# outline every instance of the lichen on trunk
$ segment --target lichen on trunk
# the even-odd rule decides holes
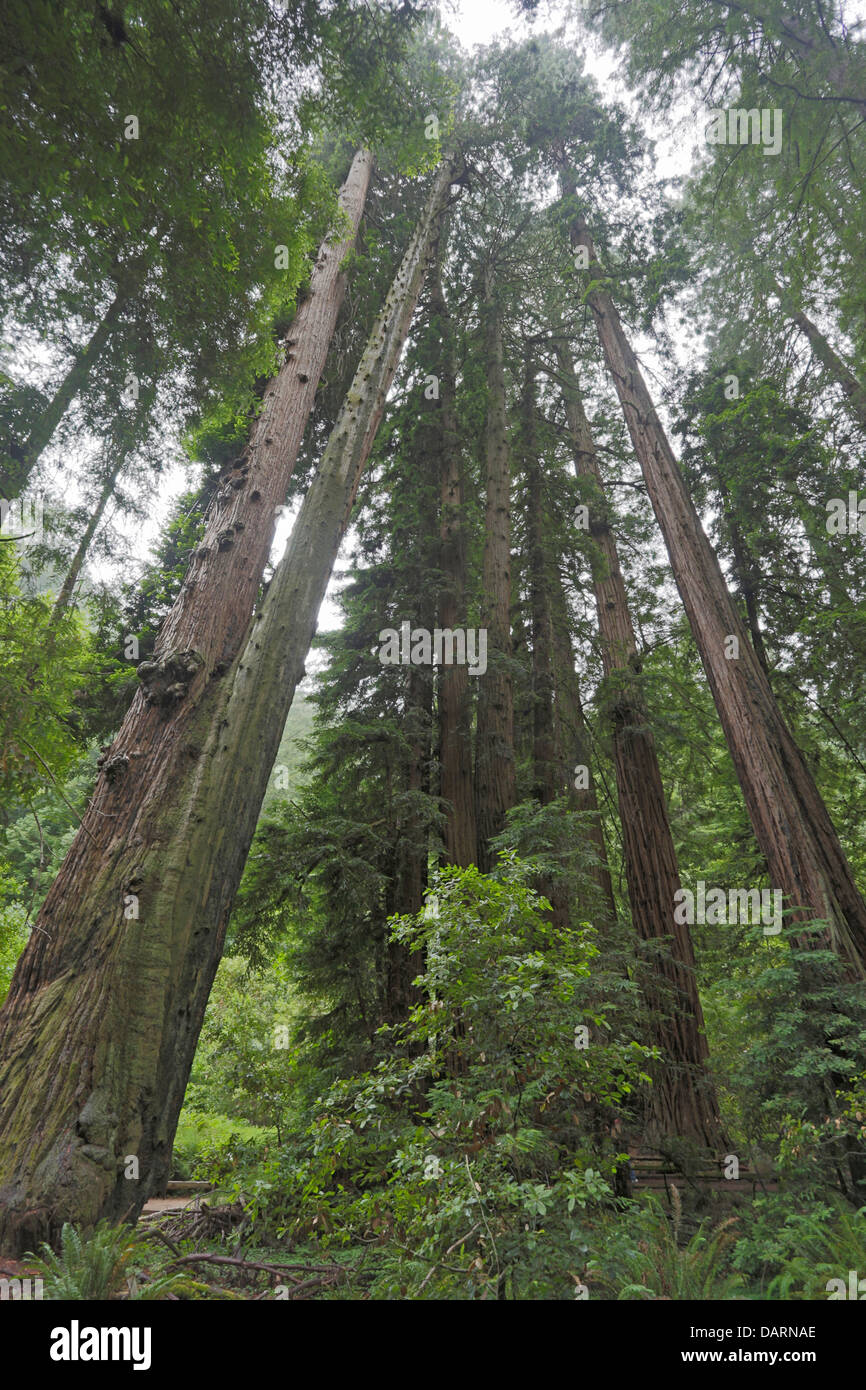
[[[134,1215],[168,1175],[173,1133],[232,903],[272,761],[262,771],[254,756],[267,757],[268,741],[246,726],[234,690],[273,533],[275,504],[283,500],[346,285],[342,264],[361,217],[372,159],[360,151],[340,195],[350,225],[324,246],[312,275],[320,294],[301,306],[294,325],[310,361],[303,381],[288,363],[272,384],[252,437],[241,488],[226,489],[209,512],[205,537],[157,641],[154,659],[139,668],[142,684],[103,766],[83,823],[52,885],[13,979],[0,1019],[0,1248],[16,1252],[56,1236],[64,1220],[83,1222]],[[240,542],[224,553],[214,541],[229,521]]]

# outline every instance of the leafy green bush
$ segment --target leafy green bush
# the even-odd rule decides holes
[[[292,1101],[296,1054],[290,1043],[290,1029],[293,1019],[284,967],[279,959],[273,960],[266,975],[250,971],[246,961],[236,956],[222,959],[209,1001],[186,1097],[187,1110],[231,1117],[236,1133],[244,1125],[273,1129],[281,1140]]]
[[[367,1264],[374,1297],[531,1298],[574,1296],[588,1252],[591,1214],[612,1199],[614,1174],[619,1161],[613,1120],[648,1081],[644,1068],[652,1051],[619,1034],[614,1008],[590,978],[590,962],[597,953],[591,928],[553,931],[544,900],[529,886],[527,867],[506,856],[497,875],[484,876],[474,868],[444,870],[433,878],[436,911],[393,920],[393,942],[417,954],[422,998],[405,1026],[387,1029],[390,1054],[374,1071],[338,1082],[320,1099],[303,1143],[272,1158],[248,1205],[253,1215],[280,1235],[300,1239],[317,1231],[325,1244],[378,1243]],[[588,1046],[581,1046],[580,1029],[587,1028]]]
[[[16,900],[0,906],[0,1005],[5,999],[18,958],[28,939],[27,914],[24,905]]]
[[[846,1279],[850,1268],[866,1274],[866,1207],[855,1210],[835,1198],[816,1203],[811,1201],[808,1211],[792,1206],[792,1194],[785,1192],[757,1198],[739,1216],[739,1232],[731,1264],[744,1272],[757,1284],[762,1298],[786,1300],[827,1298],[827,1281],[832,1278]]]

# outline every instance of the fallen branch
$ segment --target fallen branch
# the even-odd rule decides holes
[[[192,1254],[181,1256],[170,1263],[166,1268],[173,1268],[178,1265],[205,1262],[225,1265],[241,1269],[260,1271],[282,1276],[289,1272],[325,1274],[346,1274],[346,1267],[337,1264],[323,1265],[302,1264],[280,1265],[245,1260],[241,1257],[234,1257],[206,1252],[197,1252]]]
[[[306,1281],[293,1285],[289,1297],[289,1301],[294,1300],[296,1296],[303,1291],[311,1291],[315,1288],[324,1286],[329,1282],[325,1277],[320,1275]]]
[[[180,1247],[164,1232],[157,1225],[146,1229],[146,1234],[143,1239],[149,1239],[156,1237],[164,1243],[174,1255],[181,1257]]]

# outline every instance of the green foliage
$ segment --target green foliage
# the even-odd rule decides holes
[[[276,1139],[276,1131],[209,1111],[203,1112],[185,1108],[181,1113],[175,1137],[172,1161],[172,1175],[179,1179],[211,1181],[216,1184],[229,1183],[242,1172],[245,1176],[262,1162]]]
[[[47,890],[76,832],[92,790],[97,771],[98,748],[92,744],[80,751],[77,763],[72,764],[62,783],[48,782],[31,796],[25,804],[13,803],[9,813],[9,822],[4,837],[4,852],[16,883],[7,891],[0,882],[0,894],[6,892],[30,905],[37,905]]]
[[[748,1151],[771,1152],[784,1173],[799,1187],[818,1194],[841,1181],[851,1197],[862,1175],[863,1136],[862,1059],[866,1038],[866,1016],[861,987],[846,980],[834,953],[806,947],[803,930],[785,927],[775,948],[765,949],[747,971],[735,970],[714,989],[714,1002],[726,1010],[725,1032],[736,1030],[737,1044],[718,1064],[737,1100],[738,1128]],[[711,1035],[720,1025],[712,1018]]]
[[[98,11],[71,5],[12,4],[4,10],[4,50],[17,58],[4,69],[0,151],[4,172],[7,248],[0,267],[8,323],[31,327],[56,349],[69,351],[69,321],[81,323],[86,343],[115,301],[119,304],[97,372],[86,372],[75,409],[96,426],[120,419],[117,403],[130,370],[140,381],[139,411],[129,428],[143,441],[160,405],[178,415],[206,405],[219,390],[236,398],[247,393],[255,375],[272,368],[276,348],[265,330],[275,309],[290,305],[333,205],[333,189],[310,156],[306,134],[277,110],[272,83],[311,66],[311,52],[293,51],[289,22],[262,0],[245,0],[230,6],[195,0],[181,12],[163,0],[146,0],[124,23],[121,43],[106,42]],[[277,244],[288,249],[288,269],[274,267]],[[325,22],[315,5],[306,12],[312,27]],[[130,139],[129,113],[139,125]],[[8,445],[15,456],[22,435]]]
[[[669,1216],[658,1199],[650,1195],[641,1209],[631,1211],[609,1229],[603,1261],[597,1257],[590,1261],[588,1272],[591,1293],[596,1286],[620,1300],[640,1299],[697,1300],[731,1299],[740,1296],[744,1283],[743,1275],[730,1268],[730,1254],[734,1239],[735,1218],[730,1218],[712,1229],[707,1220],[684,1242],[681,1230],[682,1206],[678,1189],[672,1188],[672,1211]]]
[[[606,907],[598,887],[590,878],[591,869],[597,861],[597,852],[588,833],[587,816],[569,808],[567,798],[563,796],[542,806],[535,800],[522,801],[508,813],[506,828],[495,840],[497,850],[514,854],[537,875],[539,881],[561,883],[569,891],[575,919],[580,916],[580,906],[589,917],[603,916]]]
[[[250,1206],[259,1221],[280,1232],[324,1231],[327,1241],[346,1245],[377,1236],[383,1247],[372,1286],[373,1296],[486,1297],[568,1297],[585,1259],[585,1216],[609,1198],[619,1158],[613,1133],[616,1114],[649,1081],[644,1068],[652,1053],[618,1032],[613,1009],[590,983],[590,964],[596,953],[591,930],[552,932],[543,901],[529,885],[528,872],[514,857],[504,859],[498,876],[483,876],[475,868],[443,870],[433,877],[427,912],[393,920],[392,945],[418,958],[420,999],[406,1023],[387,1030],[388,1055],[373,1071],[337,1082],[315,1105],[305,1142],[269,1164]],[[578,1023],[589,1028],[589,1047],[576,1045]]]
[[[0,1004],[5,1000],[17,960],[28,939],[27,913],[23,904],[15,899],[0,903]],[[0,894],[4,894],[8,889],[8,881],[0,877]]]
[[[757,1282],[763,1297],[787,1301],[826,1298],[828,1279],[841,1278],[847,1285],[849,1269],[861,1270],[866,1260],[866,1206],[856,1210],[835,1200],[812,1203],[807,1211],[792,1203],[789,1195],[759,1197],[738,1218],[738,1235],[731,1264]]]
[[[29,1254],[25,1257],[44,1280],[46,1298],[59,1301],[152,1300],[193,1293],[200,1287],[184,1275],[158,1275],[141,1282],[143,1259],[143,1241],[130,1228],[103,1221],[86,1234],[70,1223],[63,1223],[58,1253],[43,1243],[41,1259]]]
[[[296,1057],[290,1045],[290,1031],[294,1018],[285,967],[276,959],[267,974],[251,974],[245,961],[235,956],[222,959],[208,1004],[201,1040],[187,1094],[188,1109],[228,1116],[275,1132],[280,1139],[291,1100],[291,1090]]]
[[[51,609],[45,599],[24,594],[17,561],[8,544],[0,547],[0,751],[0,782],[6,807],[14,799],[27,801],[40,789],[57,783],[79,755],[72,702],[80,686],[90,680],[99,664],[87,633],[77,616],[66,614],[58,623],[52,622]]]

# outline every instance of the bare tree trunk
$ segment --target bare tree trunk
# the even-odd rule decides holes
[[[107,757],[84,821],[58,873],[15,974],[0,1020],[0,1247],[18,1250],[56,1236],[63,1221],[134,1215],[167,1175],[174,1130],[230,912],[279,740],[361,469],[372,442],[417,292],[421,251],[416,233],[356,378],[261,614],[249,625],[273,530],[273,506],[282,500],[321,368],[346,281],[339,267],[355,231],[324,247],[313,275],[313,294],[296,321],[299,363],[285,365],[269,392],[244,467],[234,470],[211,512],[207,534],[159,640],[155,660],[138,667],[142,686]],[[341,197],[354,229],[359,222],[369,177],[370,155],[357,156]]]
[[[564,784],[568,790],[569,802],[573,809],[583,815],[596,861],[591,870],[602,915],[612,924],[616,919],[616,908],[604,834],[594,782],[590,776],[591,760],[589,731],[581,699],[575,664],[566,596],[561,577],[556,573],[552,597],[555,664],[555,730],[557,753],[562,763]],[[595,921],[599,910],[595,901],[578,907],[590,921]],[[586,768],[586,777],[577,774],[579,768]]]
[[[507,811],[516,804],[513,695],[510,665],[512,651],[510,620],[511,586],[511,537],[510,456],[507,428],[501,311],[495,297],[492,266],[485,271],[484,315],[487,361],[486,495],[483,588],[486,603],[485,622],[488,632],[488,669],[480,679],[476,735],[476,817],[478,841],[478,866],[486,873],[494,863],[489,841],[503,829]]]
[[[19,490],[24,489],[41,454],[50,442],[68,407],[84,387],[95,365],[103,354],[129,298],[129,290],[125,287],[118,289],[88,342],[75,353],[71,364],[52,397],[32,426],[27,440],[11,447],[10,453],[14,463],[14,485]],[[4,488],[13,479],[3,479]]]
[[[439,626],[444,630],[453,630],[466,623],[467,544],[464,511],[464,484],[457,428],[455,390],[456,372],[452,322],[442,286],[440,253],[431,281],[430,306],[439,324],[442,352],[439,410],[441,464],[440,563],[443,579],[439,599]],[[472,758],[472,702],[467,666],[455,663],[438,668],[438,695],[440,794],[446,805],[445,856],[448,863],[464,867],[476,862],[477,849]]]
[[[774,281],[774,288],[779,298],[784,314],[807,338],[814,356],[841,389],[852,415],[866,431],[866,388],[853,373],[812,319],[799,307],[791,291],[782,287],[778,282]]]
[[[567,416],[574,443],[576,471],[591,484],[590,531],[598,551],[593,579],[611,721],[619,806],[632,919],[648,962],[643,989],[652,1013],[654,1038],[663,1053],[663,1066],[654,1072],[651,1127],[660,1138],[672,1135],[690,1136],[712,1148],[720,1141],[721,1125],[715,1094],[706,1072],[708,1053],[702,1009],[696,981],[694,952],[688,925],[676,921],[675,910],[681,885],[659,765],[640,681],[641,666],[596,451],[569,352],[560,339],[557,352]]]
[[[53,607],[51,618],[52,624],[57,622],[69,606],[89,550],[108,503],[113,495],[117,481],[128,455],[127,448],[115,446],[114,462],[108,470],[96,505],[90,516]]]
[[[591,286],[585,295],[595,317],[598,333],[672,564],[674,576],[699,650],[755,832],[775,887],[781,890],[797,922],[826,921],[821,944],[835,948],[855,978],[866,975],[866,908],[834,827],[808,767],[777,706],[768,681],[731,600],[717,558],[704,531],[610,295],[602,285],[604,275],[585,222],[579,216],[572,222],[572,244],[587,248]]]

